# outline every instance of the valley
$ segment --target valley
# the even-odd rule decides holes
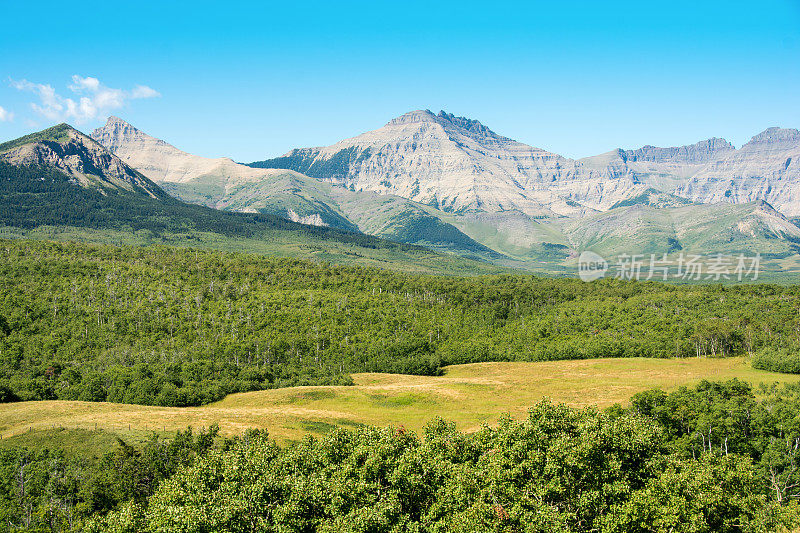
[[[0,533],[800,533],[800,105],[800,13],[798,0],[671,2],[236,2],[38,2],[3,2],[0,53]]]

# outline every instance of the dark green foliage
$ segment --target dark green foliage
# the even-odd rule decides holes
[[[654,419],[665,430],[672,449],[684,457],[696,457],[707,454],[725,457],[735,454],[748,457],[757,465],[759,477],[766,491],[773,495],[778,502],[800,499],[800,393],[800,384],[767,387],[762,385],[759,392],[765,398],[757,400],[750,385],[736,380],[723,383],[702,382],[693,389],[683,387],[672,393],[655,390],[638,394],[633,397],[631,411]]]
[[[503,255],[475,241],[452,225],[443,222],[438,218],[427,214],[420,210],[413,210],[409,209],[401,212],[394,216],[388,226],[384,228],[382,234],[398,242],[426,243],[435,246],[457,247],[461,250],[478,257],[482,255],[495,259],[503,258]]]
[[[12,402],[19,401],[19,397],[14,393],[10,386],[6,383],[0,382],[0,403],[8,403]]]
[[[462,434],[440,419],[429,424],[422,439],[400,428],[335,430],[320,439],[310,437],[283,450],[265,438],[249,438],[227,450],[216,450],[162,484],[147,503],[132,503],[89,527],[89,531],[131,532],[166,531],[196,532],[273,531],[366,532],[390,531],[429,532],[665,532],[766,532],[799,525],[798,504],[773,498],[760,466],[745,455],[711,450],[692,456],[675,450],[673,434],[653,417],[635,412],[578,410],[543,402],[533,408],[522,423],[504,418],[496,428],[485,427],[475,434]],[[717,386],[736,389],[736,383]]]
[[[45,141],[62,141],[67,138],[69,133],[73,128],[64,122],[55,126],[9,141],[0,144],[0,153],[2,153],[27,144]]]
[[[570,248],[565,245],[546,242],[541,243],[533,246],[532,249],[535,249],[539,257],[557,260],[562,260],[570,254]]]
[[[755,354],[752,359],[752,365],[754,368],[785,373],[800,374],[800,347],[796,346],[779,348],[773,347],[766,347]]]
[[[317,158],[317,154],[311,149],[303,149],[293,150],[290,155],[267,160],[250,163],[247,165],[256,168],[276,168],[293,170],[311,177],[337,181],[344,181],[350,173],[351,167],[368,158],[370,153],[369,148],[361,151],[355,146],[335,153],[328,159],[323,160]]]
[[[649,188],[639,195],[634,197],[629,198],[625,200],[620,201],[612,205],[611,208],[612,209],[623,207],[628,207],[633,206],[639,204],[649,205],[650,197],[651,194],[659,194],[655,189]]]
[[[196,458],[209,452],[218,440],[218,427],[212,426],[209,430],[194,434],[191,428],[166,441],[153,434],[143,445],[133,446],[120,439],[116,450],[96,458],[87,452],[79,456],[68,456],[61,450],[44,447],[36,450],[25,448],[0,449],[0,532],[23,531],[32,532],[79,531],[90,516],[101,516],[127,502],[144,502],[155,492],[161,481],[175,474],[180,468],[192,464]],[[231,446],[236,441],[227,441],[223,446]]]
[[[654,196],[657,197],[664,195],[664,193],[653,188],[649,188],[637,196],[612,204],[611,209],[622,207],[628,207],[640,204],[647,205],[652,205],[652,200],[650,199]],[[672,195],[669,195],[673,202],[680,204],[692,204],[690,200],[680,197]]]
[[[376,371],[437,375],[443,365],[484,361],[569,359],[603,357],[672,357],[737,355],[795,343],[798,288],[773,286],[680,286],[607,280],[589,284],[577,280],[511,276],[464,278],[410,275],[375,269],[333,266],[292,260],[161,247],[119,247],[2,240],[0,249],[0,383],[9,388],[4,399],[78,399],[175,406],[205,404],[231,393],[292,385],[350,383],[351,372]]]

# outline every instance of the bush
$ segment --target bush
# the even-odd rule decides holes
[[[753,368],[776,372],[795,374],[800,374],[800,350],[778,349],[771,347],[767,347],[762,349],[753,356],[752,363]]]
[[[21,399],[16,395],[8,384],[4,383],[0,383],[0,403],[5,403],[16,402]]]

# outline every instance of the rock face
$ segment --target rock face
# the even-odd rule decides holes
[[[315,213],[310,215],[302,216],[298,214],[292,209],[287,209],[287,213],[289,220],[303,224],[309,225],[320,226],[327,226],[319,213]]]
[[[718,138],[713,138],[687,146],[664,148],[647,145],[636,150],[628,150],[623,153],[626,161],[633,162],[672,163],[681,164],[702,164],[714,159],[728,152],[735,150],[734,146],[724,139]]]
[[[705,203],[720,201],[738,203],[763,200],[768,202],[782,213],[789,216],[800,216],[800,131],[793,129],[770,128],[755,136],[739,150],[728,152],[722,157],[712,160],[676,189],[677,194]]]
[[[113,190],[121,190],[144,193],[154,198],[166,198],[164,191],[146,177],[129,166],[94,140],[66,124],[62,124],[38,133],[28,142],[27,137],[14,141],[15,146],[4,149],[0,145],[0,159],[14,165],[41,166],[57,169],[71,177],[81,186],[96,188],[102,192]]]
[[[419,110],[397,117],[380,129],[347,139],[328,147],[294,150],[280,158],[251,165],[258,167],[289,168],[313,177],[351,188],[401,196],[450,212],[465,213],[516,211],[536,215],[580,212],[582,207],[572,205],[551,188],[551,183],[559,181],[573,181],[578,167],[577,163],[552,153],[520,143],[497,134],[477,121],[455,116],[442,111],[438,115],[426,110]]]
[[[451,212],[468,214],[519,212],[532,216],[586,216],[609,209],[632,198],[641,197],[650,189],[702,203],[724,202],[739,203],[765,199],[786,215],[800,216],[800,136],[797,130],[771,128],[756,136],[739,150],[724,139],[714,138],[685,146],[666,148],[647,146],[634,150],[618,150],[579,160],[572,160],[498,135],[479,122],[447,113],[417,110],[393,119],[383,127],[326,147],[295,149],[281,157],[250,164],[259,168],[287,168],[332,183],[356,189],[401,196]]]
[[[212,175],[233,183],[251,180],[259,180],[266,176],[279,175],[281,171],[267,170],[258,170],[236,163],[228,158],[207,158],[187,153],[161,140],[144,133],[122,119],[111,116],[103,127],[97,129],[90,134],[92,138],[126,162],[154,181],[159,182],[180,183],[192,181],[204,176]]]

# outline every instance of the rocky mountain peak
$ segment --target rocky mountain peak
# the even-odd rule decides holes
[[[23,137],[0,146],[0,159],[17,166],[39,166],[56,169],[73,178],[75,182],[84,187],[98,189],[104,192],[108,190],[124,190],[147,194],[154,198],[165,198],[166,194],[156,185],[144,176],[127,165],[98,142],[66,124],[60,125]]]
[[[114,116],[110,116],[104,126],[93,131],[90,136],[102,145],[113,152],[115,152],[123,145],[133,142],[161,142],[156,139],[149,136],[121,118]]]
[[[752,137],[750,141],[742,147],[749,147],[759,145],[771,145],[780,148],[791,148],[800,145],[800,131],[796,129],[783,128],[777,127],[771,127]]]
[[[456,116],[454,114],[448,113],[442,110],[437,117],[440,122],[443,122],[465,131],[474,137],[479,137],[490,138],[496,140],[506,140],[507,138],[500,136],[494,132],[477,120]]]
[[[425,122],[436,122],[437,115],[429,110],[414,110],[393,119],[387,123],[387,126],[392,125],[401,125]]]
[[[446,129],[455,130],[459,133],[478,139],[505,140],[510,140],[497,134],[477,120],[467,118],[455,115],[442,110],[437,114],[429,110],[414,110],[391,120],[386,126],[395,126],[422,123],[435,123],[440,125]]]
[[[111,115],[107,119],[106,126],[118,126],[122,127],[136,129],[132,125],[123,119],[119,117]]]
[[[116,131],[128,133],[140,133],[142,132],[126,121],[118,117],[114,116],[109,116],[106,123],[103,127],[96,129],[95,132],[103,130],[112,131]]]

